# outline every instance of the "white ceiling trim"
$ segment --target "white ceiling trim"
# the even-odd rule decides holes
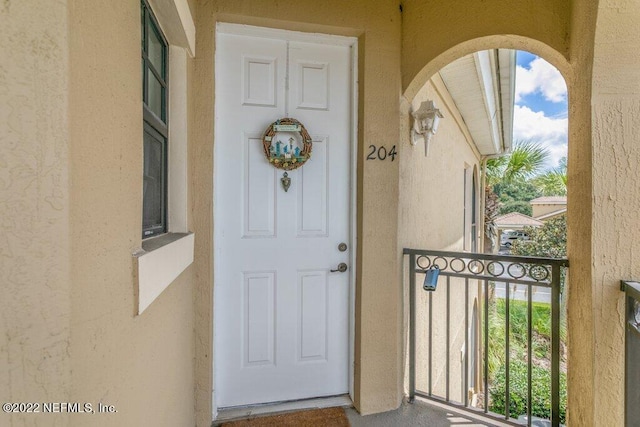
[[[478,150],[483,155],[498,154],[509,150],[512,144],[513,114],[513,106],[515,90],[515,51],[509,50],[491,50],[477,52],[459,59],[446,66],[440,71],[440,75],[460,112]]]
[[[444,106],[447,110],[444,116],[448,118],[450,117],[455,120],[465,139],[470,148],[479,160],[482,156],[474,142],[473,138],[468,129],[465,122],[458,109],[445,84],[439,74],[436,74],[431,78],[430,83],[444,104]],[[419,108],[418,104],[412,108]]]

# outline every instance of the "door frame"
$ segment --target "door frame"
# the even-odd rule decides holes
[[[349,205],[348,220],[350,228],[349,244],[351,248],[349,259],[349,321],[348,330],[349,342],[348,368],[349,396],[354,401],[355,329],[356,264],[358,247],[357,232],[357,197],[358,109],[358,39],[354,37],[316,33],[310,33],[222,22],[216,22],[215,35],[221,33],[275,39],[296,42],[305,42],[349,47],[351,52],[350,82],[351,86],[350,126],[351,130],[349,173]],[[218,249],[216,228],[217,190],[217,161],[215,140],[217,140],[218,127],[215,113],[217,98],[214,94],[214,123],[213,200],[213,248],[212,252],[213,278],[212,306],[214,310],[212,333],[214,343],[216,330],[215,317],[215,309],[216,281],[218,274],[215,264],[216,253]],[[214,347],[211,368],[214,375],[212,395],[212,419],[216,420],[218,411],[215,396],[216,383],[215,374],[216,350]],[[214,54],[214,88],[217,81],[217,54]]]

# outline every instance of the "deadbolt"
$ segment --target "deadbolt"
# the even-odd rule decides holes
[[[329,271],[331,272],[346,272],[348,268],[346,263],[340,263],[337,269],[333,269]]]
[[[345,252],[347,249],[348,248],[346,243],[340,243],[338,246],[338,250],[341,252]]]

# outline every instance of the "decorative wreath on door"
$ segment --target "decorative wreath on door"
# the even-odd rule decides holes
[[[265,155],[267,159],[274,167],[285,170],[293,170],[298,168],[304,164],[311,156],[312,146],[312,140],[304,125],[297,120],[292,118],[281,118],[270,125],[265,132],[263,138],[263,146]]]

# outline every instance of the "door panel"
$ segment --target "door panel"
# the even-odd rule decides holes
[[[276,88],[277,84],[276,77],[276,57],[259,57],[248,55],[243,57],[242,77],[244,77],[243,96],[243,105],[248,106],[252,105],[257,106],[263,106],[276,107]]]
[[[275,224],[276,212],[275,197],[276,189],[275,168],[265,161],[262,151],[255,148],[262,145],[261,135],[245,135],[245,140],[243,157],[245,160],[242,181],[244,183],[242,197],[242,213],[244,228],[242,236],[246,238],[255,237],[275,237]]]
[[[328,228],[328,212],[327,197],[329,181],[329,173],[328,144],[327,137],[320,138],[316,137],[312,137],[313,141],[313,162],[309,161],[299,172],[300,180],[300,184],[298,187],[298,214],[297,218],[298,230],[298,237],[326,237]]]
[[[349,243],[350,157],[351,54],[350,47],[243,36],[218,32],[216,42],[216,117],[214,237],[214,263],[215,279],[214,326],[216,405],[226,407],[348,393],[349,329],[349,273],[331,272],[339,263],[350,261],[349,251],[338,252],[339,242]],[[296,118],[305,125],[313,140],[312,157],[301,167],[287,173],[292,182],[286,193],[280,182],[284,171],[273,167],[263,156],[262,135],[271,123],[286,116]]]
[[[298,60],[296,62],[299,86],[298,91],[298,99],[297,108],[311,109],[316,110],[328,110],[329,92],[329,63],[309,62]]]
[[[274,322],[275,304],[275,290],[274,286],[275,278],[275,272],[256,272],[252,273],[244,273],[243,317],[244,352],[245,367],[271,365],[275,364],[274,350],[275,346],[275,326]]]
[[[327,361],[327,333],[328,311],[328,277],[326,270],[298,272],[299,281],[298,286],[299,297],[298,304],[299,320],[298,320],[300,335],[298,341],[299,345],[298,352],[298,360],[302,362],[309,361]]]

